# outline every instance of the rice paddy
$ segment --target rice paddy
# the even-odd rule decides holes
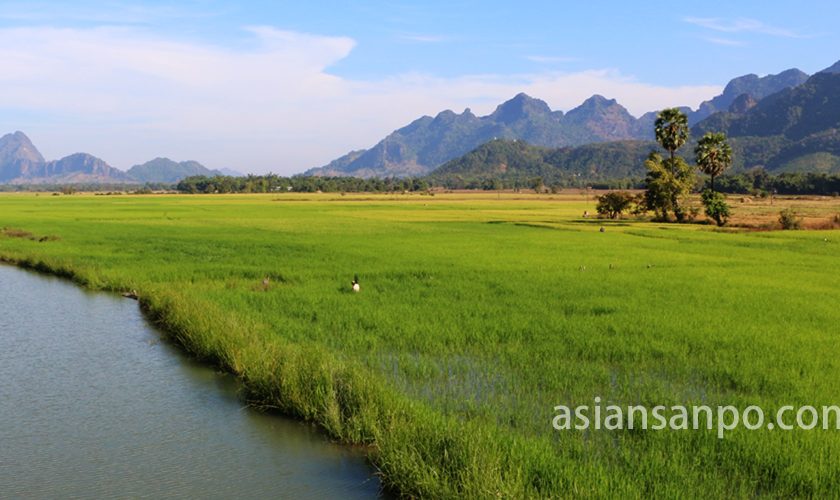
[[[840,496],[840,430],[733,430],[720,440],[714,431],[556,431],[552,426],[555,405],[591,404],[594,396],[619,405],[756,405],[771,411],[785,405],[840,405],[840,231],[719,231],[710,226],[663,224],[632,220],[605,221],[580,216],[595,205],[587,196],[506,194],[282,195],[127,196],[0,195],[0,259],[66,276],[89,288],[138,292],[142,307],[189,351],[243,377],[249,402],[316,422],[336,439],[366,446],[385,483],[404,495],[440,497],[698,496],[725,497]],[[836,202],[828,200],[826,218],[836,211]],[[755,209],[765,219],[776,210]],[[361,291],[350,289],[357,274]]]

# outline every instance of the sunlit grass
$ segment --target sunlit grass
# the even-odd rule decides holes
[[[840,231],[720,233],[710,227],[583,219],[583,211],[595,212],[591,195],[457,194],[351,195],[40,197],[0,196],[0,226],[31,232],[36,239],[0,237],[0,257],[67,275],[92,288],[139,291],[142,304],[188,349],[243,376],[251,401],[315,421],[339,439],[372,445],[372,457],[389,482],[405,493],[435,496],[557,496],[588,495],[837,496],[840,477],[840,438],[835,431],[734,431],[719,441],[713,432],[555,431],[551,426],[554,405],[591,404],[595,395],[617,404],[731,404],[742,407],[840,403],[840,306]],[[349,291],[353,275],[360,275],[361,294]],[[56,235],[55,241],[36,241],[42,235]]]

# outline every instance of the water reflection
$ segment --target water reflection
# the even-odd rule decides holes
[[[67,282],[0,265],[0,496],[38,496],[201,497],[376,498],[380,485],[360,453],[331,443],[308,425],[243,408],[236,394],[236,380],[190,360],[161,339],[140,314],[136,302],[107,294],[86,292]]]

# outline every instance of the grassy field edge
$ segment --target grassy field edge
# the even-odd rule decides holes
[[[248,405],[271,410],[316,424],[332,438],[345,444],[365,446],[385,488],[401,496],[446,498],[463,497],[477,498],[545,496],[556,491],[583,493],[596,485],[567,484],[555,474],[558,458],[544,442],[508,436],[499,429],[446,417],[389,389],[364,368],[321,347],[297,345],[276,337],[270,341],[254,333],[255,325],[249,325],[220,311],[210,303],[167,290],[138,290],[139,305],[146,316],[170,339],[193,356],[242,379]],[[118,292],[130,289],[122,284],[101,281],[95,273],[67,262],[0,254],[0,262],[67,279],[90,290]],[[565,476],[594,479],[603,475],[593,473],[590,462],[588,472]],[[566,464],[570,469],[583,468],[580,462]]]

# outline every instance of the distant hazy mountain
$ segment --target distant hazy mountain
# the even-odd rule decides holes
[[[308,171],[306,175],[352,175],[361,177],[423,175],[446,161],[459,156],[488,141],[499,138],[524,140],[532,144],[555,147],[621,139],[646,138],[652,133],[639,126],[639,122],[615,101],[595,95],[565,115],[560,111],[552,111],[545,102],[521,93],[510,100],[500,104],[492,114],[479,118],[468,109],[459,115],[447,109],[435,117],[425,116],[394,132],[370,149],[351,152],[323,167]]]
[[[757,105],[758,101],[754,97],[749,94],[741,94],[731,103],[727,110],[730,113],[741,114],[745,113]]]
[[[0,137],[0,183],[30,184],[51,183],[102,183],[133,182],[126,173],[112,167],[102,160],[85,153],[77,153],[58,160],[46,162],[41,154],[24,133],[17,132]]]
[[[615,141],[631,138],[641,138],[651,135],[651,129],[642,129],[639,125],[639,121],[614,99],[607,99],[600,95],[594,95],[578,107],[569,111],[565,116],[564,122],[568,129],[583,129],[584,133],[576,143]]]
[[[821,71],[820,73],[840,73],[840,61],[837,62],[831,66]]]
[[[195,161],[188,161],[176,162],[168,158],[161,158],[159,157],[140,165],[135,165],[128,170],[128,175],[137,180],[142,182],[167,183],[175,183],[189,176],[202,175],[206,176],[225,175],[221,171],[208,169],[201,164]]]
[[[461,114],[446,110],[434,117],[424,116],[393,132],[369,150],[357,150],[335,160],[323,167],[311,169],[304,175],[349,175],[361,177],[373,177],[423,175],[450,160],[458,157],[493,139],[520,139],[537,146],[558,147],[627,140],[652,140],[656,110],[636,118],[617,102],[599,95],[592,96],[578,107],[565,113],[551,110],[545,102],[522,93],[499,105],[491,115],[477,117],[468,109]],[[808,75],[797,69],[791,69],[775,75],[759,76],[752,74],[741,76],[730,81],[720,95],[702,103],[696,111],[682,107],[692,125],[717,113],[731,111],[741,113],[763,99],[780,91],[801,85],[808,79]],[[840,70],[840,62],[825,71]]]
[[[362,149],[352,151],[332,161],[323,167],[307,171],[305,175],[324,175],[326,176],[347,175],[343,173],[348,172],[348,166],[365,153],[367,150]]]
[[[760,101],[744,113],[727,113],[720,116],[713,116],[695,126],[693,131],[696,136],[708,130],[721,131],[732,137],[753,136],[764,137],[778,135],[794,140],[800,140],[810,135],[840,128],[840,74],[832,73],[818,73],[798,87],[786,89]]]
[[[23,132],[18,131],[11,134],[7,134],[0,138],[0,182],[7,182],[17,178],[29,176],[30,174],[38,171],[46,163],[42,155]]]
[[[840,173],[840,73],[820,72],[799,86],[786,89],[757,101],[749,94],[742,94],[731,102],[727,111],[714,114],[692,128],[690,142],[679,152],[691,162],[696,141],[705,131],[721,131],[726,133],[733,148],[733,173],[761,166],[772,173],[804,171],[813,172]],[[430,174],[431,178],[451,185],[475,183],[493,179],[525,181],[539,176],[547,183],[584,179],[588,182],[611,179],[640,178],[645,175],[643,162],[649,151],[658,149],[656,142],[644,141],[605,142],[555,149],[536,146],[520,141],[495,140],[487,143],[460,157],[447,162]]]
[[[692,135],[698,137],[707,131],[722,131],[746,148],[742,153],[748,160],[753,159],[753,166],[760,165],[772,171],[815,171],[840,172],[840,73],[823,71],[813,76],[800,86],[783,90],[764,99],[745,109],[736,109],[734,105],[727,113],[716,113],[692,128]]]
[[[124,172],[112,167],[102,160],[86,153],[75,153],[59,160],[51,161],[45,164],[41,175],[37,176],[39,182],[58,183],[111,183],[134,182],[132,178]],[[34,178],[27,178],[27,181],[34,182]]]
[[[243,177],[246,175],[236,170],[228,168],[220,168],[222,169],[218,169],[214,170],[214,171],[226,176],[237,177]]]
[[[749,74],[735,78],[728,83],[721,94],[708,101],[701,103],[697,111],[689,114],[690,121],[692,125],[717,112],[725,112],[738,97],[745,93],[757,101],[782,90],[800,85],[808,79],[809,75],[797,69],[789,69],[778,74],[760,77],[754,74]]]
[[[47,162],[35,146],[25,134],[20,131],[0,137],[0,183],[23,184],[95,184],[99,183],[116,184],[155,182],[160,183],[175,183],[188,176],[195,175],[242,175],[233,171],[225,172],[208,169],[195,161],[175,162],[166,158],[157,158],[141,165],[134,166],[127,173],[110,166],[104,161],[86,153],[77,153],[61,159]]]

